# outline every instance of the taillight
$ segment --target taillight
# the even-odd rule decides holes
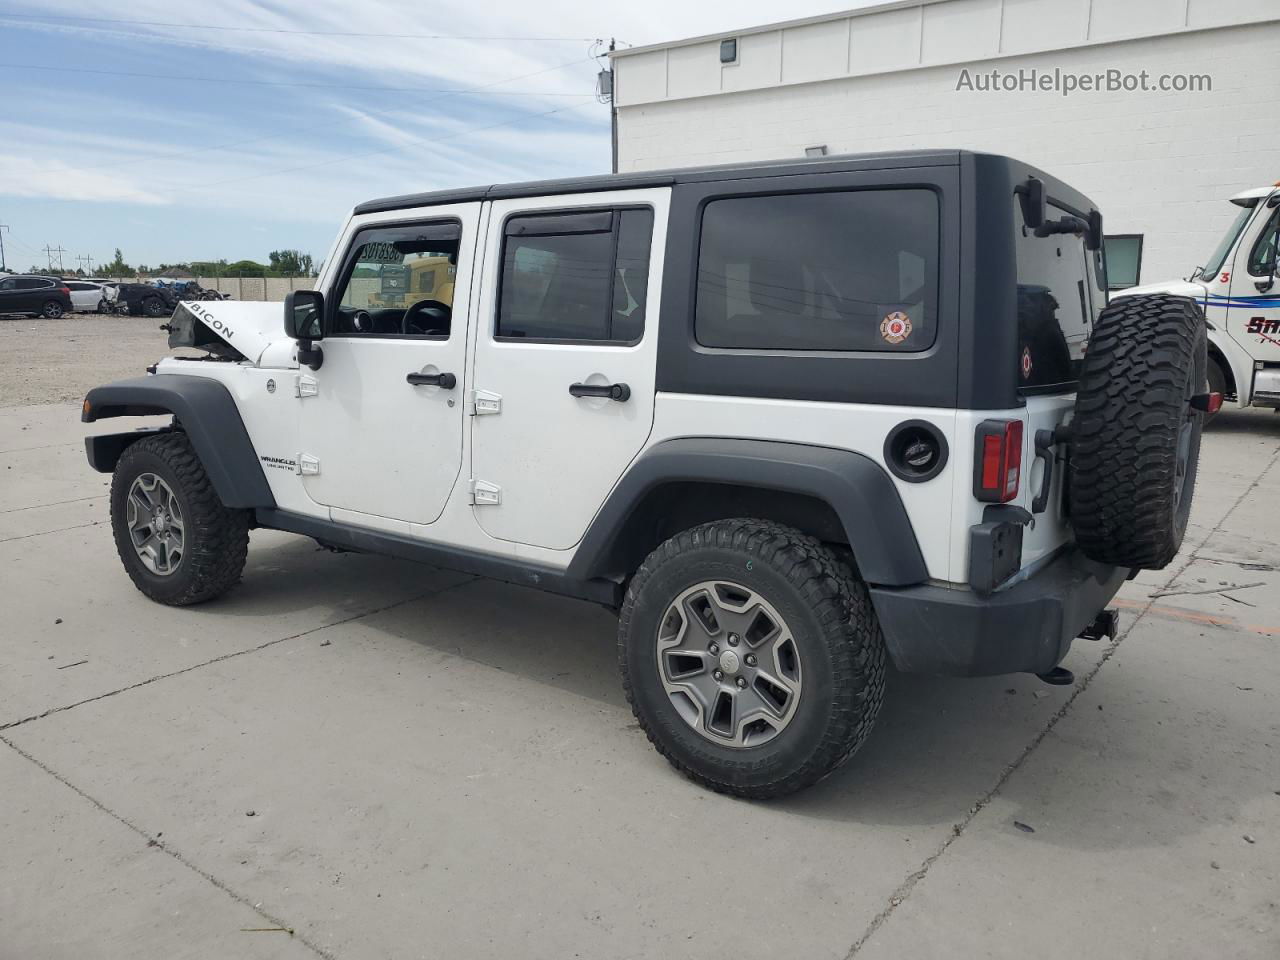
[[[64,286],[57,288],[59,292],[69,297],[71,292],[69,287]]]
[[[1018,494],[1022,454],[1023,426],[1022,420],[985,420],[977,427],[975,437],[974,497],[982,502],[1001,503],[1013,500]]]

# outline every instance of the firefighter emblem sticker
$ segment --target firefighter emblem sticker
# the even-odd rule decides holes
[[[1029,380],[1032,374],[1033,364],[1031,353],[1028,347],[1024,346],[1021,356],[1020,365],[1021,375],[1024,380]]]
[[[905,341],[910,335],[912,331],[912,324],[908,315],[898,310],[885,315],[880,325],[880,332],[883,339],[891,345],[896,345]]]

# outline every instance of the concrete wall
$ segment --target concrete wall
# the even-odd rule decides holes
[[[1276,126],[1274,99],[1280,87],[1280,3],[1270,0],[943,0],[777,26],[739,35],[739,63],[729,67],[718,63],[719,37],[625,53],[615,58],[620,171],[801,156],[807,146],[825,144],[834,153],[922,148],[964,148],[1011,154],[1056,174],[1091,196],[1104,212],[1107,233],[1144,233],[1143,282],[1184,276],[1207,258],[1236,209],[1223,201],[1233,193],[1280,179],[1280,127]],[[1130,73],[1211,75],[1210,92],[1085,93],[957,91],[961,70],[1014,72],[1029,67],[1091,74],[1114,68]],[[1012,53],[1052,42],[1068,45],[1053,52]]]

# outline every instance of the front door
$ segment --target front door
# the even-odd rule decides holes
[[[561,550],[575,546],[608,493],[645,444],[653,422],[658,306],[669,190],[657,189],[493,202],[490,212],[472,383],[477,391],[472,422],[472,470],[475,519],[489,535],[503,540]]]
[[[1226,324],[1229,335],[1244,347],[1252,359],[1272,363],[1280,362],[1280,282],[1276,275],[1277,236],[1280,229],[1280,209],[1263,209],[1258,215],[1255,229],[1245,234],[1237,248],[1229,277],[1230,293],[1227,304]]]
[[[481,203],[446,206],[355,229],[326,298],[326,338],[320,343],[324,359],[319,370],[299,369],[298,388],[301,419],[298,467],[310,498],[335,510],[335,518],[358,523],[366,515],[372,527],[381,519],[428,525],[440,516],[460,471],[466,384],[465,363],[469,298]]]
[[[22,305],[22,292],[18,290],[16,277],[0,278],[0,314],[23,311],[27,308]]]

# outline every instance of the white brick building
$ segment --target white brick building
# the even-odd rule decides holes
[[[976,149],[1009,154],[1044,168],[1091,196],[1104,212],[1107,235],[1142,235],[1142,282],[1182,277],[1207,259],[1236,209],[1223,201],[1235,192],[1280,180],[1280,0],[908,0],[844,13],[616,52],[613,59],[619,171],[798,156],[823,145],[831,154],[922,147]],[[966,69],[974,88],[993,70],[1015,75],[1031,68],[1043,72],[1148,74],[1153,86],[1165,75],[1208,75],[1212,89],[1181,92],[1085,92],[957,90]],[[1114,274],[1123,274],[1132,244],[1109,244]]]

